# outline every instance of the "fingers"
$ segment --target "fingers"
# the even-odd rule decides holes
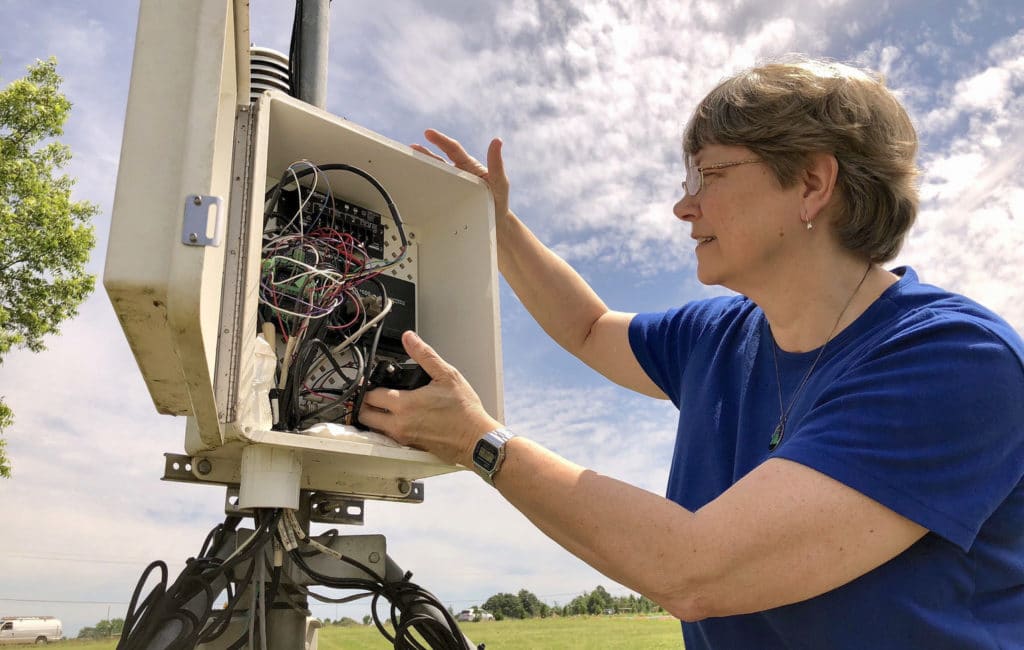
[[[489,145],[487,155],[487,159],[489,175],[493,179],[504,179],[506,178],[502,155],[502,149],[503,143],[500,138],[494,138]]]
[[[407,353],[433,380],[427,385],[415,390],[375,389],[365,394],[359,417],[362,423],[389,436],[402,444],[429,451],[448,463],[470,463],[472,450],[482,432],[496,428],[501,425],[486,413],[478,397],[456,368],[442,359],[434,349],[413,332],[408,331],[403,334],[402,341]]]
[[[366,392],[363,399],[363,403],[381,411],[387,411],[387,406],[392,404],[393,399],[398,396],[398,391],[392,389],[380,388],[376,388]]]
[[[445,159],[426,148],[421,145],[413,143],[409,146],[416,151],[424,154],[441,162],[448,163]]]
[[[459,142],[452,138],[434,129],[426,129],[423,136],[430,142],[447,153],[449,149],[455,150],[456,149],[464,151]]]
[[[442,151],[455,166],[463,171],[467,171],[481,177],[487,175],[487,169],[484,165],[468,154],[459,142],[433,129],[427,129],[424,133],[425,138],[432,144]]]
[[[367,392],[364,396],[359,415],[360,422],[371,429],[386,435],[406,446],[417,446],[414,437],[408,429],[406,419],[402,417],[403,412],[408,410],[404,403],[407,396],[402,394],[409,392],[390,389],[378,388]]]
[[[388,430],[389,413],[384,410],[380,402],[374,403],[372,396],[373,390],[366,393],[358,414],[360,423],[373,430],[388,434],[392,433]]]
[[[424,371],[433,379],[438,379],[452,375],[453,368],[438,355],[435,350],[424,341],[413,331],[405,331],[402,336],[402,343],[410,357],[421,366]]]

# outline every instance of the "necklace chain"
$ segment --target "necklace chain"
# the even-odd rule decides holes
[[[820,350],[791,397],[788,406],[784,406],[782,394],[782,386],[778,363],[777,345],[774,341],[774,336],[772,343],[773,360],[776,377],[780,415],[779,421],[769,440],[769,451],[774,451],[781,442],[785,434],[785,426],[790,412],[816,366],[823,355],[827,345],[832,339],[842,319],[864,282],[872,267],[870,263],[868,267],[848,300],[844,306],[830,332],[822,345]]]

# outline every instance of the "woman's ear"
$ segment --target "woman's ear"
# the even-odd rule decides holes
[[[800,181],[803,192],[801,199],[803,203],[801,215],[805,222],[811,223],[821,216],[832,201],[835,194],[836,183],[838,174],[838,163],[834,155],[827,153],[813,153],[808,156],[806,168],[801,172]]]

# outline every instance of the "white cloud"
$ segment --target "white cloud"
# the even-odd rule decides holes
[[[918,38],[896,41],[884,33],[888,5],[823,2],[636,3],[599,0],[585,4],[521,0],[504,3],[432,3],[362,0],[333,7],[331,88],[344,115],[353,104],[388,128],[401,131],[407,118],[419,126],[448,125],[469,144],[504,135],[516,206],[534,229],[568,259],[607,273],[599,292],[614,291],[658,304],[697,296],[697,288],[677,281],[678,270],[693,264],[687,229],[670,215],[682,174],[678,139],[690,108],[714,83],[740,66],[795,50],[848,58],[849,50],[827,48],[851,33],[873,38],[864,55],[911,105],[925,138],[922,215],[902,259],[918,267],[925,279],[974,296],[1024,327],[1024,298],[1019,280],[1024,261],[1024,187],[1020,180],[1024,32],[979,51],[988,36],[961,19],[976,45],[953,55],[944,31],[923,29]],[[16,477],[0,486],[0,508],[7,517],[0,547],[1,597],[126,602],[142,568],[152,558],[178,563],[195,552],[203,536],[221,517],[221,490],[160,482],[163,452],[182,449],[182,420],[156,414],[105,296],[98,292],[44,354],[11,353],[0,368],[0,385],[18,420],[7,434]],[[477,604],[497,590],[530,589],[546,600],[566,602],[577,592],[608,582],[539,533],[476,477],[465,473],[428,480],[422,505],[367,503],[365,532],[385,532],[393,555],[422,585],[461,605]],[[609,388],[582,388],[554,382],[536,341],[538,328],[514,321],[522,312],[509,316],[506,355],[532,361],[505,379],[511,424],[575,461],[660,493],[665,483],[675,424],[673,408]],[[120,9],[93,19],[98,6],[80,2],[71,14],[63,4],[43,2],[23,11],[15,2],[0,6],[0,22],[11,26],[1,49],[6,80],[18,54],[58,52],[75,108],[67,134],[81,196],[109,205],[115,175],[135,16]],[[254,41],[286,50],[290,10],[277,3],[255,3]],[[107,617],[106,606],[65,605],[67,630]],[[923,78],[918,71],[923,62],[952,62],[941,78]],[[4,605],[6,611],[38,610],[37,604]],[[939,11],[933,24],[947,26],[952,14]],[[108,222],[97,221],[102,243]],[[335,617],[331,606],[315,611]]]
[[[1019,330],[1024,330],[1024,290],[1019,280],[1024,264],[1024,213],[1021,198],[1024,188],[1019,172],[1024,166],[1024,139],[1018,126],[1024,118],[1024,32],[994,45],[983,70],[967,74],[932,112],[948,114],[942,125],[959,119],[966,120],[968,130],[950,139],[943,150],[928,152],[923,156],[922,207],[918,225],[900,259],[924,269],[925,280],[971,296],[1001,314]]]
[[[1006,109],[1005,104],[1013,97],[1013,72],[1006,67],[991,67],[982,72],[958,83],[956,89],[956,105],[963,110],[987,110],[998,113]]]
[[[624,262],[645,270],[679,268],[691,262],[671,249],[685,242],[670,213],[680,169],[677,161],[682,127],[699,95],[734,69],[800,48],[801,42],[813,37],[816,48],[824,39],[816,21],[825,16],[818,3],[799,3],[799,19],[757,7],[758,21],[747,15],[753,7],[742,3],[729,10],[717,5],[634,4],[605,0],[567,8],[546,3],[517,2],[498,6],[491,23],[479,25],[480,34],[467,39],[465,27],[448,18],[411,10],[416,19],[381,31],[377,63],[401,98],[426,114],[464,113],[473,124],[472,140],[478,131],[505,135],[507,163],[514,185],[513,201],[537,232],[576,263],[593,256]],[[539,204],[545,205],[546,214],[533,214]],[[575,243],[581,236],[590,242],[581,247]],[[674,188],[665,193],[663,178]],[[652,250],[652,243],[668,244]]]

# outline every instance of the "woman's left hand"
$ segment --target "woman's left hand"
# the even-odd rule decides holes
[[[471,467],[473,447],[483,434],[502,425],[485,411],[478,396],[458,370],[446,362],[414,332],[408,331],[403,334],[402,342],[411,359],[419,364],[433,380],[427,386],[414,390],[400,390],[380,388],[367,392],[359,416],[360,421],[371,428],[387,435],[402,444],[430,452],[449,463]]]

